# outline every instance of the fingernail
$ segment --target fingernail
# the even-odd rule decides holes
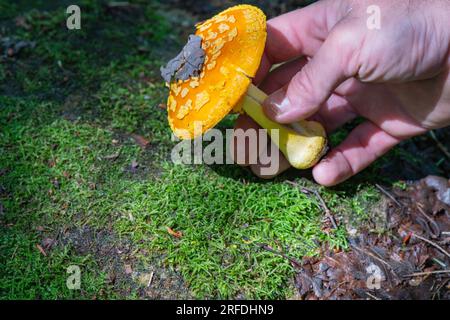
[[[273,93],[265,100],[263,104],[266,110],[269,114],[270,116],[274,117],[278,115],[282,114],[288,110],[290,106],[290,102],[287,96],[285,88],[282,88]]]

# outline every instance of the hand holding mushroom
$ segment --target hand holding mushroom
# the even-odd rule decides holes
[[[316,181],[327,186],[338,184],[360,171],[401,141],[429,130],[450,125],[450,31],[448,24],[450,5],[446,0],[428,2],[401,0],[375,0],[370,3],[384,13],[380,28],[371,29],[367,28],[367,7],[365,3],[346,0],[321,1],[271,20],[267,23],[267,44],[261,61],[266,34],[264,15],[249,5],[233,7],[197,27],[197,33],[202,39],[207,59],[197,80],[190,84],[182,81],[171,85],[169,101],[169,121],[173,130],[188,129],[181,137],[193,138],[193,128],[189,125],[197,118],[205,122],[205,129],[211,128],[230,111],[242,109],[243,113],[237,121],[236,128],[250,129],[259,127],[280,129],[279,146],[282,158],[278,174],[289,167],[306,168],[314,165],[322,154],[326,143],[325,134],[319,121],[329,133],[360,115],[368,120],[357,126],[343,142],[314,167],[313,174]],[[208,85],[213,94],[207,96],[196,83]],[[236,152],[249,153],[247,145],[235,145]],[[259,176],[261,164],[250,164],[252,171]],[[270,94],[269,98],[250,83],[252,77],[261,89]],[[225,44],[220,39],[222,33],[227,33]],[[269,72],[274,64],[282,64],[281,66]],[[191,92],[191,84],[197,91]]]
[[[168,120],[174,134],[183,139],[192,139],[213,127],[230,112],[240,112],[249,115],[254,121],[267,130],[271,137],[278,137],[274,141],[292,166],[303,169],[313,166],[324,152],[326,145],[325,130],[318,122],[301,120],[294,125],[282,125],[267,118],[263,112],[261,105],[267,96],[251,83],[259,67],[265,46],[266,34],[266,22],[264,14],[257,8],[249,5],[240,5],[228,9],[197,26],[196,34],[192,36],[180,54],[160,70],[170,89],[168,104]]]
[[[448,20],[450,13],[450,2],[445,0],[428,1],[388,0],[374,0],[369,3],[381,13],[380,28],[368,29],[368,18],[376,19],[376,12],[367,13],[368,5],[366,1],[333,0],[321,1],[270,20],[267,24],[268,33],[267,44],[260,68],[255,79],[261,89],[270,95],[263,105],[265,113],[272,120],[281,123],[290,123],[303,119],[318,120],[329,133],[360,115],[367,120],[357,126],[340,145],[333,149],[313,168],[313,176],[318,183],[329,186],[340,183],[362,170],[402,140],[424,133],[428,130],[450,126],[450,31]],[[237,121],[237,128],[256,128],[257,124],[243,114]],[[249,153],[245,145],[236,145],[240,153]],[[260,175],[260,165],[251,164],[251,170]],[[285,62],[282,66],[268,73],[272,65]],[[288,167],[286,160],[280,171]]]

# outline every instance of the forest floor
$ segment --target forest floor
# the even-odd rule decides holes
[[[442,129],[403,143],[363,172],[336,188],[324,188],[315,184],[309,171],[291,170],[271,181],[258,180],[247,169],[232,165],[176,165],[171,162],[170,152],[174,145],[166,119],[165,100],[167,92],[159,73],[159,67],[179,51],[195,23],[229,5],[231,1],[135,1],[132,5],[116,6],[106,1],[79,1],[82,20],[81,30],[67,30],[66,9],[73,1],[0,1],[0,299],[80,299],[261,298],[288,299],[381,298],[448,298],[449,240],[449,207],[445,204],[446,180],[435,178],[422,179],[430,175],[449,178],[450,162],[445,153],[450,147],[450,129]],[[295,1],[253,1],[272,16],[293,8]],[[69,266],[79,266],[81,273],[81,288],[73,291],[66,286]],[[329,136],[331,146],[336,145],[358,121]],[[220,128],[231,128],[235,117],[231,116],[220,123]],[[335,217],[337,229],[331,224],[326,212]]]

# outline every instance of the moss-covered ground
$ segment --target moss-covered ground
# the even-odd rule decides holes
[[[442,174],[440,161],[423,163],[423,159],[401,147],[347,183],[333,189],[320,188],[310,179],[310,174],[291,171],[272,181],[261,181],[239,166],[175,165],[170,161],[170,151],[173,146],[164,108],[166,91],[158,73],[161,64],[176,53],[189,30],[195,21],[187,12],[166,8],[162,3],[138,1],[136,8],[112,8],[99,1],[77,1],[82,11],[82,29],[69,31],[66,27],[66,8],[72,1],[0,1],[0,36],[35,42],[35,46],[23,50],[15,57],[3,56],[0,61],[0,295],[1,299],[110,298],[288,298],[296,295],[291,281],[294,271],[288,260],[260,247],[267,245],[295,259],[318,254],[321,246],[328,245],[340,250],[346,250],[348,228],[362,224],[372,214],[380,198],[374,183],[402,185],[405,177],[384,174],[395,164],[429,168],[429,172]],[[340,223],[336,231],[325,226],[323,211],[317,198],[303,193],[286,180],[318,190]],[[66,285],[67,269],[72,264],[81,268],[81,290],[69,290]],[[342,130],[331,137],[331,143],[336,144],[346,133]],[[233,127],[231,117],[220,124],[222,128]],[[142,147],[142,137],[149,143]]]

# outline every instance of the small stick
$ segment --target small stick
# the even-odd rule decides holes
[[[434,132],[434,131],[430,130],[429,133],[432,138],[435,142],[438,148],[445,154],[448,159],[450,159],[450,153],[447,149],[437,138]]]
[[[369,297],[375,300],[381,300],[381,299],[373,295],[368,292],[365,292]]]
[[[356,246],[354,246],[352,247],[363,253],[368,255],[373,258],[389,267],[392,271],[392,268],[389,263],[385,261],[377,256],[368,251]]]
[[[448,257],[450,258],[450,253],[449,253],[444,249],[440,246],[432,241],[427,239],[423,237],[418,235],[415,233],[411,231],[412,236],[413,236],[433,246],[442,252]]]
[[[338,227],[331,210],[328,208],[325,202],[318,191],[317,190],[313,190],[303,187],[300,186],[296,183],[292,181],[286,181],[287,183],[300,189],[301,192],[309,194],[313,193],[318,199],[324,212],[325,212],[325,216],[329,219],[332,224],[334,229],[337,229]]]
[[[333,215],[331,211],[327,206],[325,202],[318,191],[316,190],[315,189],[314,193],[319,200],[323,209],[325,212],[325,214],[331,222],[332,224],[334,229],[337,229],[338,227]]]
[[[150,287],[151,284],[154,276],[154,272],[152,271],[150,275],[149,280],[147,284],[147,287]]]
[[[47,254],[43,248],[38,244],[36,244],[36,248],[39,250],[42,255],[47,256]]]
[[[436,270],[434,271],[424,272],[420,272],[404,275],[406,277],[412,277],[428,275],[433,274],[441,274],[450,273],[450,270]]]
[[[292,181],[287,180],[286,183],[287,183],[300,189],[301,192],[305,194],[313,194],[314,192],[314,191],[308,188],[300,186],[296,183]]]
[[[441,232],[439,227],[437,223],[431,218],[428,215],[425,211],[424,212],[423,206],[421,203],[417,203],[416,206],[421,214],[429,221],[430,230],[429,230],[432,238],[438,238]],[[437,231],[437,234],[434,232]],[[434,230],[431,229],[435,228],[434,229]]]
[[[432,298],[434,301],[434,298],[439,292],[442,288],[443,287],[447,284],[448,281],[450,281],[450,280],[447,280],[447,281],[443,281],[434,292]],[[447,288],[448,290],[448,287]]]
[[[401,208],[404,206],[391,194],[391,193],[384,189],[381,185],[377,184],[374,185],[382,192],[382,193],[388,197],[396,204]]]
[[[282,252],[280,252],[276,250],[265,244],[257,244],[259,247],[269,252],[279,255],[288,260],[297,267],[300,268],[301,268],[301,263],[295,259],[288,256]]]
[[[447,267],[446,266],[446,264],[441,261],[440,260],[436,258],[432,258],[432,260],[438,264],[443,268]]]

